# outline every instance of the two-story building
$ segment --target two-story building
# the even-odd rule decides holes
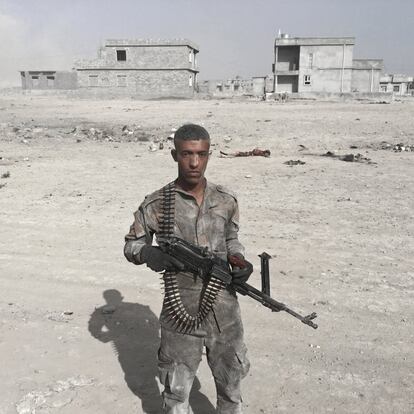
[[[334,38],[308,38],[300,37],[290,38],[287,34],[283,34],[275,39],[273,71],[274,77],[274,92],[300,93],[305,92],[351,92],[353,49],[355,42],[354,37]]]
[[[100,48],[96,59],[76,62],[75,66],[78,76],[78,89],[85,89],[108,92],[114,94],[148,97],[192,97],[196,90],[198,69],[197,68],[197,59],[198,47],[190,41],[181,39],[173,40],[147,40],[111,39],[105,41],[104,45]]]
[[[275,39],[274,50],[273,77],[273,91],[277,93],[304,93],[308,92],[321,93],[380,92],[379,81],[383,68],[383,61],[379,59],[353,59],[355,37],[290,37],[286,34],[282,34]]]

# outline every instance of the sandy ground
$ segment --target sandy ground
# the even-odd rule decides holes
[[[159,413],[160,400],[156,369],[156,352],[158,345],[158,316],[162,299],[159,278],[149,270],[129,264],[122,255],[123,238],[132,220],[132,213],[145,195],[171,180],[177,173],[166,142],[162,150],[148,151],[149,142],[135,142],[134,135],[120,135],[123,125],[132,125],[152,138],[165,139],[173,128],[190,121],[203,124],[210,131],[215,144],[207,175],[211,181],[229,186],[238,192],[242,218],[240,236],[256,269],[250,281],[259,286],[259,252],[271,253],[272,296],[304,313],[318,312],[319,330],[313,330],[285,313],[274,314],[247,298],[240,299],[252,369],[243,384],[245,413],[414,413],[414,262],[413,257],[414,153],[380,149],[381,142],[414,144],[414,102],[396,102],[391,104],[237,101],[130,101],[126,100],[90,101],[56,97],[11,95],[0,97],[0,282],[1,364],[0,413],[109,413]],[[190,401],[196,414],[214,413],[215,389],[206,361],[202,362]],[[219,158],[219,151],[251,150],[255,147],[270,149],[271,157]],[[103,314],[104,291],[117,289],[124,298],[113,315]],[[339,154],[360,153],[374,163],[355,163],[319,156],[329,151]],[[290,160],[303,160],[305,165],[289,166],[283,163]],[[111,134],[95,133],[107,129]]]

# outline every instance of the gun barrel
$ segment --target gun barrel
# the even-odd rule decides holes
[[[268,295],[262,292],[250,285],[246,283],[241,284],[234,284],[235,290],[239,293],[243,295],[248,296],[254,299],[259,302],[264,306],[270,309],[275,312],[284,311],[298,319],[303,323],[313,328],[313,329],[317,329],[319,326],[311,321],[317,317],[316,313],[312,313],[309,315],[303,316],[289,308],[283,303],[277,301],[272,298]]]

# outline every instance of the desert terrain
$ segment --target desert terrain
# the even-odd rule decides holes
[[[391,103],[290,101],[285,103],[250,100],[82,100],[72,97],[9,93],[0,96],[0,347],[1,363],[0,414],[84,414],[160,413],[160,387],[157,378],[158,318],[162,300],[160,277],[145,267],[132,266],[123,256],[123,238],[143,197],[176,177],[176,167],[170,155],[172,130],[187,122],[200,123],[209,130],[214,145],[206,178],[232,188],[238,195],[241,214],[240,237],[256,269],[249,282],[260,287],[260,255],[264,250],[273,256],[270,262],[272,296],[302,313],[317,312],[319,328],[315,331],[284,312],[273,313],[248,298],[240,297],[251,369],[243,384],[245,414],[296,414],[321,413],[408,414],[414,412],[414,151],[405,151],[414,145],[414,101],[395,101]],[[214,414],[215,388],[208,366],[203,359],[192,391],[191,404],[196,414]],[[270,157],[220,158],[220,152],[248,151],[257,148],[270,150]],[[115,313],[108,312],[108,305],[115,306]]]

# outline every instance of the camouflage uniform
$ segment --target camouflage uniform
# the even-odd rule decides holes
[[[207,359],[215,380],[217,392],[217,412],[223,414],[241,413],[240,381],[248,373],[249,365],[243,340],[243,329],[238,302],[234,291],[230,288],[220,291],[213,309],[208,315],[199,329],[191,334],[183,334],[175,331],[166,320],[165,305],[160,315],[161,331],[161,343],[159,351],[159,366],[160,380],[165,388],[163,393],[165,413],[193,413],[189,404],[189,394],[202,354],[203,347],[206,348]],[[192,195],[176,187],[174,235],[199,246],[205,246],[226,261],[228,255],[238,253],[244,254],[244,249],[237,237],[239,216],[237,200],[232,193],[220,186],[207,182],[203,201],[200,208]],[[152,244],[153,235],[157,235],[161,212],[162,191],[157,191],[145,198],[135,215],[135,220],[126,238],[125,255],[129,261],[140,264],[140,250],[146,244]],[[189,313],[195,315],[198,310],[202,282],[199,278],[188,272],[180,272],[176,276],[182,301]]]

